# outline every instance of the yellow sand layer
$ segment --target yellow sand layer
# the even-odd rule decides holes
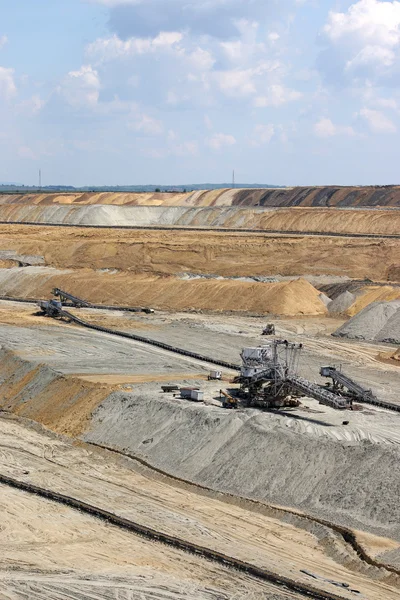
[[[0,227],[0,249],[15,251],[20,254],[44,256],[45,265],[63,269],[114,269],[139,273],[173,274],[187,272],[227,276],[270,275],[346,275],[352,278],[395,281],[400,280],[400,241],[391,239],[379,240],[356,238],[286,236],[224,233],[175,231],[135,231],[108,229],[50,228],[7,225]]]
[[[358,313],[373,302],[399,300],[400,298],[400,288],[388,286],[370,286],[363,288],[363,293],[356,300],[346,312],[347,315],[351,317]]]
[[[94,303],[110,304],[130,306],[150,306],[154,308],[168,310],[248,311],[259,313],[291,316],[300,315],[326,315],[327,309],[319,297],[320,292],[304,279],[273,283],[255,283],[232,280],[206,279],[184,280],[173,277],[162,277],[121,273],[115,275],[86,270],[49,275],[40,268],[26,273],[16,273],[18,280],[14,278],[15,269],[8,270],[8,283],[4,278],[0,287],[1,295],[13,295],[17,297],[49,298],[53,288],[58,287]]]

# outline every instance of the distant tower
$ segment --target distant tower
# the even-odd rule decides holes
[[[39,189],[41,189],[42,185],[41,169],[39,169]]]
[[[232,188],[235,188],[235,172],[233,169],[232,182]]]

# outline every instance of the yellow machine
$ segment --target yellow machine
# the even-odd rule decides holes
[[[220,390],[220,396],[223,396],[222,407],[227,408],[236,409],[238,406],[238,400],[226,392],[222,390]]]

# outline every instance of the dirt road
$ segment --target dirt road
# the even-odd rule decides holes
[[[172,535],[187,539],[289,577],[310,584],[310,576],[301,571],[307,570],[322,579],[312,579],[313,585],[337,594],[338,588],[325,580],[344,582],[370,600],[393,600],[398,597],[400,581],[392,573],[363,564],[341,537],[326,536],[326,531],[316,528],[308,532],[295,517],[291,522],[256,513],[162,483],[149,477],[132,463],[106,460],[102,454],[32,430],[12,420],[0,420],[0,451],[1,473],[73,496],[109,510],[117,514]],[[2,495],[3,509],[12,523],[21,512],[16,504],[17,496],[24,500],[25,494],[10,492]],[[18,547],[13,537],[7,541],[12,545],[6,553],[10,562],[10,549],[17,553],[14,560],[18,560]],[[353,598],[355,594],[342,587],[339,594],[345,598]],[[53,545],[52,550],[53,561],[57,556]],[[62,561],[71,560],[66,554]],[[19,537],[19,545],[25,543]]]

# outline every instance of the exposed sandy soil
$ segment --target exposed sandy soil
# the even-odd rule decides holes
[[[71,224],[80,225],[164,227],[199,227],[212,228],[217,227],[287,231],[327,233],[370,234],[397,235],[400,229],[400,211],[382,210],[308,208],[298,207],[287,209],[228,207],[201,208],[140,206],[140,207],[105,205],[54,205],[0,204],[0,221]]]
[[[373,302],[400,300],[400,287],[396,288],[389,286],[376,287],[372,286],[367,287],[362,289],[360,294],[355,301],[346,312],[345,314],[350,317],[355,315],[365,308],[367,306]]]
[[[113,269],[125,271],[170,274],[185,272],[226,276],[285,275],[331,275],[383,281],[396,275],[399,264],[400,244],[399,240],[376,240],[357,238],[278,236],[263,234],[220,233],[175,231],[132,231],[109,229],[45,228],[16,225],[0,226],[1,250],[15,251],[22,255],[34,255],[44,257],[45,265],[63,269],[68,268]]]
[[[117,274],[101,273],[87,270],[55,273],[41,267],[31,267],[24,269],[12,269],[0,271],[0,294],[20,298],[43,298],[50,297],[52,289],[56,287],[73,292],[77,296],[94,303],[111,304],[131,306],[150,306],[158,309],[175,310],[246,311],[286,315],[324,315],[328,312],[320,297],[320,292],[304,279],[274,283],[254,283],[231,280],[208,280],[204,279],[184,280],[171,277],[160,277],[122,273]]]
[[[2,459],[2,473],[69,495],[106,509],[112,506],[114,513],[139,523],[219,551],[304,582],[332,592],[340,592],[327,579],[346,583],[372,600],[393,600],[398,597],[399,577],[387,571],[363,564],[352,549],[338,536],[324,527],[309,523],[300,516],[283,514],[270,509],[254,511],[242,506],[215,499],[210,495],[200,495],[189,489],[174,485],[172,480],[163,479],[132,461],[122,461],[92,450],[75,446],[28,429],[15,422],[1,420],[0,425],[0,451]],[[202,570],[196,569],[195,579],[208,582],[210,566],[204,561],[183,555],[157,544],[149,544],[132,536],[118,534],[122,540],[131,537],[134,551],[139,543],[134,561],[140,560],[139,566],[169,570],[175,568],[174,575],[185,579],[187,563],[205,565]],[[7,555],[6,564],[21,560],[19,545],[28,542],[13,535],[8,527],[9,535],[6,539],[14,553]],[[53,567],[59,558],[54,546],[54,531],[47,539],[42,551],[45,556],[49,545],[52,546],[52,560],[43,561],[41,568]],[[10,492],[11,496],[5,506],[5,512],[11,508],[11,522],[20,513],[14,501],[23,502],[25,494]],[[97,522],[78,514],[76,520],[87,537],[88,527],[97,527]],[[50,510],[50,524],[54,518],[72,511],[57,507]],[[394,541],[379,541],[385,550],[399,547]],[[268,590],[248,580],[249,591]],[[344,598],[354,598],[354,593],[341,587],[340,594]],[[300,570],[305,569],[324,579],[311,579]],[[224,569],[212,566],[212,570],[218,578],[224,573]],[[155,553],[153,560],[145,554],[148,546]],[[72,560],[69,552],[61,559],[65,563]],[[132,549],[127,554],[124,568],[128,567]],[[236,574],[238,586],[243,586],[243,579]],[[101,551],[107,556],[108,551],[105,546]],[[95,541],[96,533],[89,530]],[[111,544],[110,553],[115,550]]]
[[[2,516],[2,529],[0,539],[0,598],[7,600],[25,599],[34,600],[63,600],[72,598],[80,600],[151,600],[158,597],[167,600],[212,600],[234,598],[283,600],[294,596],[276,591],[273,587],[250,581],[245,577],[206,562],[201,559],[147,541],[73,510],[1,485],[0,505]],[[23,464],[34,471],[41,466],[39,461],[27,459],[30,455],[25,451],[16,451],[13,458],[11,453],[2,448],[2,471],[10,471],[19,476]],[[24,443],[25,448],[34,452],[41,447],[44,454],[53,451],[52,442],[46,437],[40,445],[40,437],[36,442]],[[5,452],[9,458],[5,463]],[[60,470],[65,471],[65,467],[59,466]],[[2,436],[3,443],[7,440]]]
[[[235,205],[258,206],[315,206],[319,207],[332,206],[400,206],[400,186],[379,186],[349,187],[327,186],[325,187],[303,187],[272,189],[228,189],[182,193],[116,193],[112,192],[96,193],[52,193],[19,195],[15,194],[5,194],[0,196],[0,203],[45,204],[96,204],[174,206],[228,206]]]

